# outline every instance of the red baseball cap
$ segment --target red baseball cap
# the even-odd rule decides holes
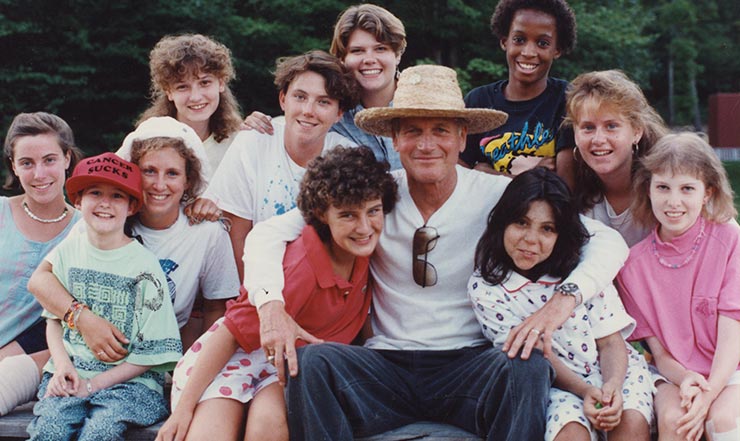
[[[123,159],[110,151],[99,155],[81,160],[76,166],[71,177],[67,179],[65,186],[70,202],[74,205],[78,204],[79,193],[96,183],[105,183],[113,185],[124,191],[135,200],[134,213],[138,212],[143,203],[141,172],[137,165]]]

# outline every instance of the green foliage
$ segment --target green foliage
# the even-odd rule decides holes
[[[328,50],[333,25],[340,12],[355,1],[346,0],[167,0],[103,2],[88,0],[0,0],[0,53],[4,54],[0,70],[0,135],[15,114],[25,111],[45,110],[59,114],[73,126],[79,145],[89,154],[116,148],[139,114],[147,107],[149,88],[148,53],[164,34],[195,32],[213,36],[232,49],[238,79],[231,85],[245,112],[259,109],[275,115],[279,110],[272,74],[276,58],[316,48]],[[693,100],[688,87],[693,74],[702,109],[710,93],[740,91],[740,11],[735,0],[571,0],[578,19],[579,42],[575,52],[556,61],[551,75],[569,79],[584,71],[616,68],[623,69],[645,89],[652,102],[665,112],[667,108],[667,67],[670,54],[674,62],[677,122],[689,121]],[[479,0],[429,0],[423,3],[404,0],[385,0],[376,2],[392,11],[405,23],[409,43],[401,68],[422,62],[442,63],[458,70],[463,91],[508,76],[504,55],[488,26],[495,2]]]

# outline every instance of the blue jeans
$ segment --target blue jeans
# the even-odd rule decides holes
[[[420,420],[427,420],[451,424],[490,440],[542,440],[544,436],[547,398],[555,373],[540,352],[533,353],[529,360],[509,359],[503,352],[488,345],[447,351],[420,351],[376,350],[333,343],[326,343],[299,348],[299,375],[289,380],[286,393],[291,440],[352,440],[354,436],[370,436]]]
[[[44,397],[51,374],[45,373],[39,389],[39,401],[33,408],[35,418],[29,425],[27,430],[32,440],[52,440],[107,441],[124,440],[124,433],[130,424],[145,426],[153,424],[163,419],[168,415],[167,404],[162,395],[139,383],[131,382],[121,383],[94,393],[86,398],[70,397]]]

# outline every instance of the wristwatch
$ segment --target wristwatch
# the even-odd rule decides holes
[[[579,306],[582,302],[582,295],[579,288],[577,284],[573,283],[563,283],[555,286],[555,292],[558,292],[563,295],[570,296],[574,298],[576,302],[576,306]]]

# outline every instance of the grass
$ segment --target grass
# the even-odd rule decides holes
[[[724,162],[724,165],[727,171],[730,183],[735,193],[735,206],[740,213],[740,162],[736,161],[734,162]]]

